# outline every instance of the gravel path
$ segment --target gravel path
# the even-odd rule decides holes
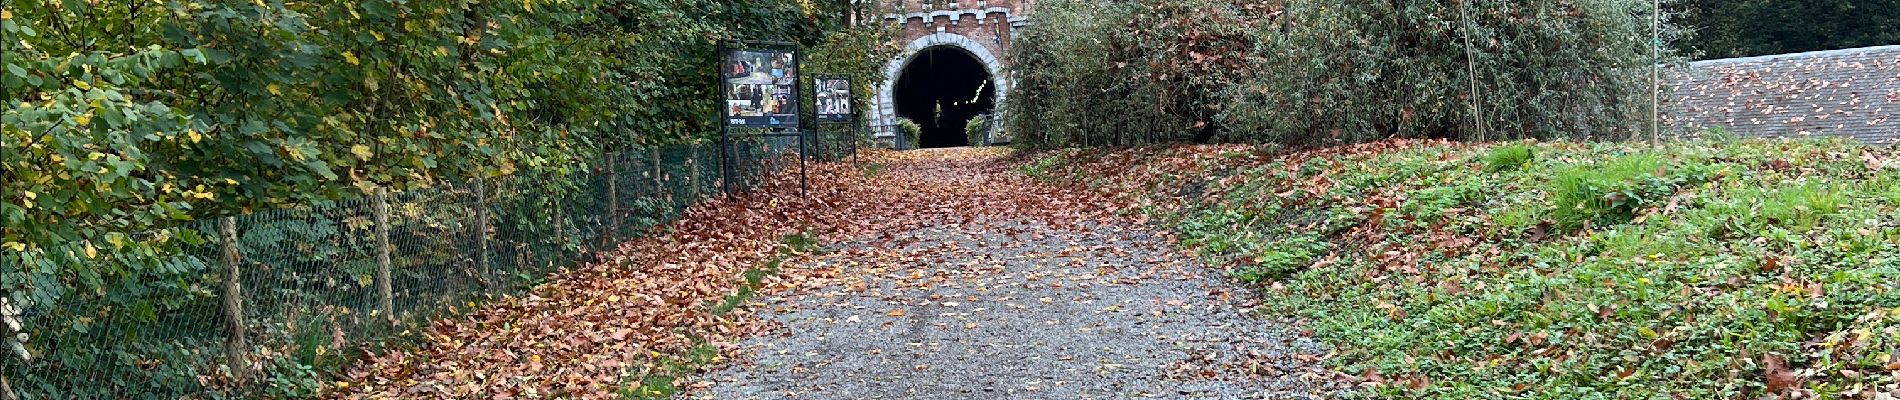
[[[1111,399],[1138,398],[1205,399],[1291,399],[1332,397],[1315,360],[1324,351],[1315,343],[1291,333],[1285,323],[1247,315],[1249,290],[1230,284],[1208,268],[1172,250],[1155,234],[1109,226],[1056,227],[1022,220],[935,226],[836,247],[838,251],[799,268],[839,268],[846,272],[830,286],[763,300],[755,309],[778,324],[773,334],[747,340],[731,365],[698,378],[702,387],[690,397],[717,399]]]

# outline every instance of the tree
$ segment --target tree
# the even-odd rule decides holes
[[[1683,26],[1695,31],[1689,39],[1678,43],[1678,48],[1686,54],[1700,54],[1700,58],[1727,58],[1900,44],[1900,0],[1685,0],[1671,7],[1683,17]]]

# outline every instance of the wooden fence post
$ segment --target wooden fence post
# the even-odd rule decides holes
[[[666,179],[662,161],[662,153],[659,148],[655,147],[649,149],[651,160],[652,181],[654,185],[651,194],[657,198],[665,200],[670,203],[673,201],[673,194],[671,190],[665,186]]]
[[[490,279],[489,249],[488,202],[485,181],[482,177],[478,177],[473,180],[476,200],[475,205],[475,231],[477,236],[478,250],[476,257],[476,266],[470,273],[477,275],[477,280],[486,289],[491,288]]]
[[[390,323],[394,324],[396,320],[393,303],[393,285],[391,281],[391,246],[389,240],[389,214],[388,199],[389,193],[386,188],[378,188],[374,197],[373,209],[375,228],[376,254],[377,271],[375,276],[377,289],[379,296],[379,310]]]
[[[618,187],[618,170],[616,166],[615,155],[610,153],[606,161],[608,185],[607,191],[608,203],[609,232],[602,236],[602,251],[608,250],[617,242],[620,231],[620,222]]]
[[[242,310],[240,274],[235,217],[225,217],[220,224],[220,233],[222,244],[222,259],[224,266],[224,280],[222,298],[226,335],[225,342],[226,364],[233,376],[234,380],[241,385],[246,378],[248,369],[246,337]]]
[[[699,145],[696,143],[689,146],[689,155],[687,159],[687,165],[689,178],[688,181],[690,188],[690,199],[689,203],[695,203],[701,199],[701,194],[699,185],[700,177],[697,155],[699,151]]]
[[[553,204],[554,218],[554,224],[553,222],[555,248],[554,257],[558,257],[565,254],[565,245],[568,239],[566,235],[567,223],[567,217],[565,213],[566,208],[564,203],[556,197]],[[560,263],[560,260],[549,260],[554,263]]]
[[[651,160],[652,180],[655,186],[656,191],[663,186],[663,172],[661,158],[661,151],[656,147],[649,149]]]

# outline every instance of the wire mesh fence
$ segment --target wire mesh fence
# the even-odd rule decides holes
[[[857,153],[859,146],[863,146],[856,125],[821,125],[818,129],[810,131],[808,142],[812,147],[812,156],[818,159],[826,161],[842,161]]]
[[[4,399],[183,398],[296,398],[313,396],[328,379],[368,351],[401,345],[432,318],[467,311],[491,296],[521,292],[552,272],[586,261],[621,242],[645,235],[680,217],[688,207],[726,191],[749,191],[761,184],[766,174],[803,159],[804,135],[783,136],[738,137],[725,144],[635,150],[611,154],[580,174],[524,173],[394,193],[378,192],[364,198],[272,210],[213,220],[200,220],[137,236],[163,236],[170,245],[149,256],[159,272],[124,275],[118,279],[145,280],[144,290],[66,293],[48,306],[22,310],[4,307],[24,339],[12,342],[24,356],[9,353],[4,362]]]

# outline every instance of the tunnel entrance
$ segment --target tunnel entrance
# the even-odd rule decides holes
[[[975,56],[964,50],[951,46],[936,46],[922,49],[901,71],[894,85],[892,96],[897,116],[912,120],[922,127],[918,148],[956,147],[970,145],[965,132],[965,125],[976,116],[988,114],[993,110],[996,91],[987,68]]]

